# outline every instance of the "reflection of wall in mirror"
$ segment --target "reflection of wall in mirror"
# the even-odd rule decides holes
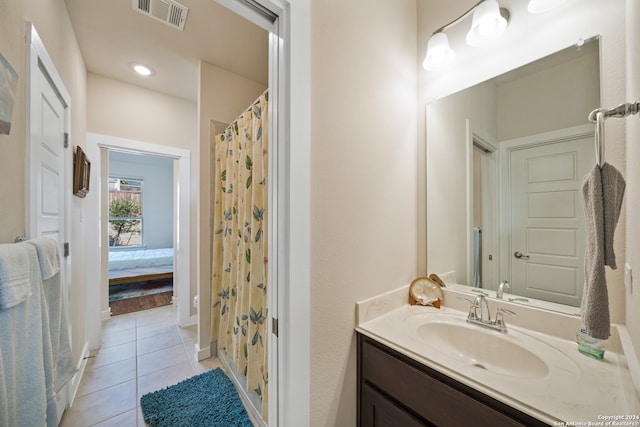
[[[532,73],[527,73],[496,84],[497,102],[497,139],[502,141],[580,125],[586,123],[588,114],[600,105],[598,43],[593,41],[585,44],[581,49],[568,48],[567,56],[579,55],[568,60],[557,63]]]

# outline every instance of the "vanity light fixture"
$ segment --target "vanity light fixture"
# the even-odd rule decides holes
[[[133,64],[130,64],[132,69],[137,73],[142,76],[146,76],[145,77],[149,76],[153,74],[153,70],[146,66],[139,64],[135,63],[131,63]]]
[[[498,37],[506,30],[510,16],[509,10],[505,8],[501,8],[496,0],[481,0],[467,11],[449,23],[436,30],[428,41],[427,52],[423,65],[426,70],[434,70],[443,66],[452,61],[455,55],[454,51],[449,47],[448,38],[444,32],[447,29],[457,24],[473,12],[472,24],[471,28],[466,37],[467,43],[472,46],[479,46],[485,44]]]

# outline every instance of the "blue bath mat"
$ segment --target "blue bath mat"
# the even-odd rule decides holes
[[[143,395],[140,400],[141,407],[145,421],[149,422],[150,427],[250,427],[253,426],[233,384],[221,369],[217,369],[189,378],[177,384],[161,390]]]

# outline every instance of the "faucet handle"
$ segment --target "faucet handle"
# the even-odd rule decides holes
[[[478,299],[472,299],[458,296],[457,299],[466,301],[470,303],[469,311],[468,315],[468,319],[477,319],[478,317],[476,311],[476,309],[479,305]]]
[[[500,307],[499,306],[496,310],[496,318],[494,324],[500,328],[501,332],[507,332],[506,323],[505,325],[504,319],[504,315],[506,314],[515,316],[517,313],[511,310]]]
[[[496,310],[497,314],[502,314],[502,315],[506,314],[513,315],[517,315],[517,313],[511,310],[505,308],[499,307]]]
[[[462,301],[466,301],[470,303],[470,304],[474,304],[475,302],[475,300],[469,298],[463,297],[458,296],[457,299]]]

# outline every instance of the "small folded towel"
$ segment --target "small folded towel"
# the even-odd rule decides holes
[[[29,240],[25,242],[35,247],[40,265],[42,280],[48,280],[60,271],[60,264],[59,260],[57,242],[50,238],[42,237]]]
[[[35,250],[29,245],[25,243],[0,244],[0,309],[5,309],[10,308],[26,300],[31,294],[31,284],[33,279],[38,271],[38,259]]]
[[[584,177],[582,191],[584,205],[586,234],[585,269],[585,287],[582,303],[582,315],[588,336],[599,339],[608,339],[610,332],[610,319],[608,295],[605,273],[605,264],[616,269],[615,254],[613,248],[613,240],[615,228],[620,214],[625,185],[622,174],[606,162],[602,168],[596,165],[589,174]]]

